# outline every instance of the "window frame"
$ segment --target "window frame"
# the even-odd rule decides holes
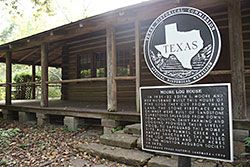
[[[117,76],[131,76],[135,75],[135,72],[133,67],[136,66],[133,63],[133,62],[135,59],[133,49],[133,44],[131,43],[127,43],[122,45],[117,46],[116,51],[117,56],[116,63],[117,72]],[[119,74],[119,68],[123,68],[127,70],[127,74]],[[126,58],[127,56],[127,60]],[[121,62],[123,63],[120,63]]]
[[[77,54],[77,78],[94,78],[106,77],[107,75],[107,70],[106,55],[106,51],[104,50],[98,50],[94,51],[88,51],[82,52]],[[88,70],[87,68],[85,69],[83,64],[81,58],[85,56],[89,56],[90,58],[90,76],[88,77],[81,76],[81,70]],[[102,65],[105,67],[97,67],[97,58],[98,54],[102,54],[104,57],[104,58],[100,60],[104,60],[103,61]],[[98,68],[104,68],[104,76],[99,76],[97,77],[97,72]]]

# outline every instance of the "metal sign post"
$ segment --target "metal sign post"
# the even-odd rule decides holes
[[[178,156],[178,167],[191,167],[191,158],[189,157],[182,156]]]

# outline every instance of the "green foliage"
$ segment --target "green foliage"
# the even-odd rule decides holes
[[[31,94],[32,92],[31,85],[18,85],[17,87],[16,85],[16,90],[14,96],[15,99],[31,99]],[[23,73],[17,73],[14,78],[14,82],[19,83],[31,82],[32,81],[32,77],[31,74],[30,74],[26,72],[21,72]]]
[[[111,131],[113,133],[117,132],[118,131],[123,130],[123,127],[121,126],[117,126],[119,127],[112,128]]]
[[[0,87],[0,100],[4,100],[5,98],[5,88],[4,87]]]
[[[31,82],[32,78],[31,74],[30,74],[26,72],[21,72],[23,73],[17,73],[14,78],[14,80],[16,83]]]
[[[16,136],[17,135],[21,132],[20,129],[16,128],[13,129],[13,128],[5,130],[0,128],[0,147],[1,149],[8,146],[10,144],[10,140],[11,138]]]
[[[117,70],[117,76],[126,76],[130,75],[130,69],[125,67],[118,67]]]
[[[5,68],[5,64],[4,63],[0,63],[0,74],[1,72],[0,79],[0,83],[5,83],[5,78],[6,74],[5,71],[6,73]],[[0,87],[0,100],[4,100],[5,96],[5,87]]]
[[[248,147],[250,147],[250,137],[246,137],[244,140],[245,145]]]
[[[63,126],[63,131],[66,132],[73,132],[79,130],[77,129],[78,130],[73,130],[68,127],[69,126]]]
[[[80,73],[80,78],[90,78],[91,76],[91,69],[83,69],[85,70],[81,70]]]
[[[39,17],[41,14],[42,13],[47,13],[49,15],[53,15],[53,9],[52,5],[51,0],[30,0],[30,1],[32,4],[32,8],[35,10],[34,15],[35,17]],[[23,15],[23,11],[20,8],[20,1],[23,1],[21,0],[0,0],[3,4],[4,4],[6,11],[7,9],[9,14],[14,16],[18,15],[21,16]]]
[[[0,161],[0,166],[6,166],[8,163],[8,161],[4,159],[3,159],[1,160]]]
[[[18,7],[18,0],[0,0],[0,3],[1,1],[4,5],[7,10],[8,8],[8,13],[10,14],[17,15],[21,15],[21,13]]]
[[[20,144],[19,147],[25,150],[26,149],[27,149],[29,145],[27,144]]]
[[[0,29],[0,44],[6,43],[11,41],[25,37],[42,31],[47,30],[48,25],[44,24],[44,19],[40,19],[45,17],[52,16],[54,13],[54,8],[53,10],[52,0],[0,0],[0,17],[2,18],[1,22],[2,22]]]
[[[4,87],[0,87],[0,100],[3,100],[5,97],[5,88]],[[3,83],[2,79],[0,79],[0,83]]]
[[[86,10],[87,8],[83,0],[76,0],[72,1],[66,0],[57,1],[49,0],[0,0],[0,15],[1,19],[0,34],[0,45],[8,42],[26,37],[34,34],[54,28],[86,17]],[[79,10],[74,10],[76,6]]]
[[[49,67],[49,81],[56,81],[61,80],[61,68],[57,68]],[[52,98],[57,98],[61,97],[61,85],[51,85],[49,88],[49,97]]]
[[[96,70],[96,77],[105,77],[105,68],[99,68],[97,69]]]
[[[11,33],[12,34],[14,30],[15,24],[11,23],[13,24],[11,24],[2,31],[0,35],[0,43],[5,43],[8,39],[10,35],[11,37]]]
[[[61,89],[60,88],[62,87],[56,86],[52,86],[54,87],[49,87],[49,97],[52,98],[59,98],[61,95]]]
[[[35,11],[34,15],[37,19],[39,17],[44,13],[48,14],[48,16],[53,16],[55,14],[52,6],[51,0],[30,0],[32,1],[34,5],[33,8],[36,8],[36,13]]]
[[[14,78],[13,79],[15,83],[21,83],[30,82],[32,81],[31,70],[29,67],[30,66],[19,65],[15,65],[15,67],[13,71]],[[32,89],[31,90],[31,85],[20,85],[15,87],[16,89],[13,88],[14,92],[14,98],[17,99],[31,99]],[[61,68],[51,68],[51,67],[47,70],[49,70],[49,81],[56,81],[61,80]],[[61,86],[59,85],[51,85],[53,86],[49,86],[49,97],[52,98],[57,98],[61,96]],[[41,81],[41,70],[39,66],[36,71],[36,81]],[[4,91],[3,93],[3,99],[4,97]],[[21,72],[16,72],[18,71],[23,71]],[[0,96],[1,94],[1,89],[0,91]],[[40,93],[41,92],[37,93],[40,94]],[[38,86],[37,89],[38,91]]]
[[[49,75],[48,78],[49,76],[49,81],[56,81],[61,80],[61,68],[59,68],[49,67],[48,71],[49,69],[48,73],[49,71]]]

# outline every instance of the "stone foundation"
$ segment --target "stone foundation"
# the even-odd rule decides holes
[[[77,130],[80,123],[80,122],[79,118],[75,117],[65,116],[64,121],[64,127],[65,125],[68,129],[68,130],[72,131],[76,131]]]
[[[49,116],[47,114],[37,113],[36,112],[37,121],[37,125],[40,126],[44,125],[49,123]]]
[[[35,113],[23,112],[18,112],[19,120],[19,122],[25,123],[30,122],[36,122],[36,117]]]
[[[101,126],[103,126],[103,133],[106,134],[110,134],[112,133],[112,129],[121,125],[120,121],[113,120],[111,119],[107,119],[103,118],[101,121]]]
[[[234,149],[234,156],[239,157],[240,157],[243,155],[241,154],[246,152],[246,147],[244,141],[245,138],[249,136],[249,131],[247,130],[233,130],[233,137],[234,143],[233,141]]]
[[[4,109],[2,111],[3,119],[8,120],[18,120],[18,113],[17,112]]]

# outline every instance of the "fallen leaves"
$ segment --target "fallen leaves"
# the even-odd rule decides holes
[[[18,128],[17,133],[9,138],[9,142],[5,146],[0,149],[0,166],[17,166],[19,167],[36,166],[42,167],[47,166],[80,166],[89,166],[102,165],[102,167],[109,166],[122,166],[116,163],[108,161],[97,156],[96,157],[92,157],[86,153],[82,153],[75,149],[75,146],[81,143],[99,142],[99,136],[102,132],[101,128],[97,128],[81,129],[75,132],[67,131],[61,126],[55,126],[51,125],[43,127],[38,127],[35,125],[30,125],[22,124],[18,122],[11,122],[0,119],[0,128],[6,131],[9,129],[13,129]]]

